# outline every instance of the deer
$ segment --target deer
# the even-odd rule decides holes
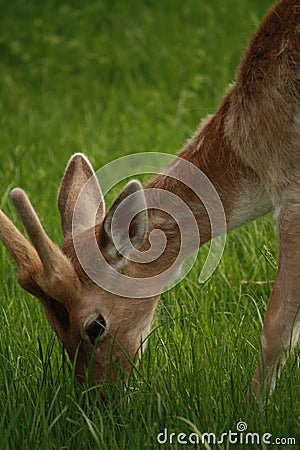
[[[126,381],[133,365],[138,363],[150,332],[155,309],[163,287],[192,250],[193,242],[188,241],[180,260],[166,277],[158,278],[175,260],[180,248],[180,227],[172,215],[175,210],[181,212],[183,203],[188,205],[191,213],[184,225],[187,233],[194,219],[202,245],[225,231],[221,225],[212,233],[209,215],[205,204],[185,181],[191,177],[190,166],[194,167],[208,179],[216,191],[222,205],[228,232],[273,210],[277,221],[279,254],[278,269],[265,315],[257,364],[250,389],[259,398],[267,385],[270,392],[274,389],[277,377],[289,353],[297,344],[300,327],[300,249],[299,245],[300,223],[300,0],[279,0],[267,13],[258,29],[254,32],[236,73],[235,80],[227,89],[223,102],[216,113],[206,118],[172,163],[143,186],[138,180],[129,180],[106,214],[104,198],[97,177],[87,157],[79,153],[72,156],[68,163],[60,185],[58,203],[64,240],[60,249],[47,235],[26,193],[20,187],[12,190],[11,199],[29,236],[29,240],[20,232],[3,211],[0,212],[0,238],[16,262],[18,282],[28,292],[40,300],[49,323],[61,341],[75,367],[75,374],[80,383],[94,381],[104,397],[107,384],[114,386],[121,370]],[[152,250],[164,234],[164,250],[155,258]],[[94,247],[102,256],[102,264],[94,263]],[[87,273],[86,266],[98,277],[99,283]],[[138,283],[139,279],[145,280],[145,289]],[[197,184],[197,173],[192,175],[193,183]],[[156,242],[153,237],[158,230]],[[173,203],[173,195],[178,201]]]

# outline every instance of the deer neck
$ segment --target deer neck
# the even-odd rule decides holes
[[[176,160],[162,173],[153,178],[145,187],[145,191],[149,190],[157,193],[154,203],[150,200],[148,231],[148,238],[142,248],[142,252],[149,249],[155,240],[150,238],[156,233],[158,246],[164,244],[164,250],[160,256],[147,264],[143,264],[142,273],[146,272],[150,275],[158,273],[175,260],[182,245],[182,232],[189,236],[193,218],[199,233],[198,247],[202,245],[212,238],[263,215],[271,209],[271,202],[258,177],[253,170],[249,167],[239,158],[226,133],[226,122],[231,113],[231,98],[229,94],[224,103],[215,115],[211,116],[202,123],[192,139],[188,141]],[[196,250],[194,236],[186,241],[184,250],[178,264],[182,262],[190,253]],[[183,206],[184,202],[190,210],[189,220],[186,220],[187,211]],[[182,227],[178,225],[177,217],[181,220]],[[158,208],[152,208],[152,204],[159,204]],[[176,212],[176,220],[170,216]],[[212,218],[215,224],[212,234]],[[141,271],[140,266],[136,272]],[[175,197],[179,199],[176,203]],[[190,168],[194,166],[195,170]],[[165,238],[163,243],[163,234]]]

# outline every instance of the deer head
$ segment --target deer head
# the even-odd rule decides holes
[[[141,184],[137,181],[132,181],[127,184],[106,215],[103,196],[95,174],[89,162],[83,154],[75,154],[69,161],[61,183],[58,200],[64,238],[62,249],[58,248],[46,234],[25,192],[18,188],[11,191],[11,199],[24,225],[30,239],[31,243],[25,238],[2,211],[0,211],[0,238],[16,261],[18,268],[18,281],[22,287],[40,300],[43,306],[49,323],[65,346],[70,358],[75,364],[75,374],[82,384],[90,373],[95,383],[114,383],[119,369],[128,375],[131,365],[138,360],[141,347],[149,330],[156,302],[157,296],[142,299],[117,295],[99,286],[88,277],[81,265],[74,247],[74,227],[72,227],[73,215],[80,192],[89,180],[88,191],[79,208],[76,239],[84,250],[85,255],[89,258],[89,250],[95,240],[105,260],[115,273],[126,273],[126,256],[115,249],[115,241],[121,240],[124,229],[129,227],[131,245],[136,248],[140,247],[146,239],[147,229],[147,215],[145,198]],[[133,221],[127,224],[126,214],[121,214],[116,223],[114,236],[112,232],[112,219],[117,208],[126,200],[126,211],[130,210]],[[96,215],[92,218],[96,226],[89,227],[91,211],[96,211]],[[96,268],[101,276],[102,266]]]

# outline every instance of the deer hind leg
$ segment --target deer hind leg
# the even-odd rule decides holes
[[[262,349],[257,368],[252,381],[252,387],[255,393],[258,397],[262,398],[263,394],[267,395],[274,389],[277,377],[289,351],[297,344],[300,328],[300,216],[300,203],[290,202],[281,206],[278,217],[279,249],[279,259],[278,270],[275,282],[268,305],[264,322],[261,345]]]

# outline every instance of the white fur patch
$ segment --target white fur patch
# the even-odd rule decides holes
[[[281,207],[279,206],[277,206],[274,211],[274,216],[273,214],[274,220],[278,221],[279,216],[281,209]]]
[[[228,218],[228,230],[233,229],[258,218],[265,214],[272,209],[273,205],[270,199],[264,190],[258,186],[255,190],[253,185],[247,186],[247,181],[245,181],[245,185],[243,186],[243,190],[241,190],[240,196],[235,205]]]

